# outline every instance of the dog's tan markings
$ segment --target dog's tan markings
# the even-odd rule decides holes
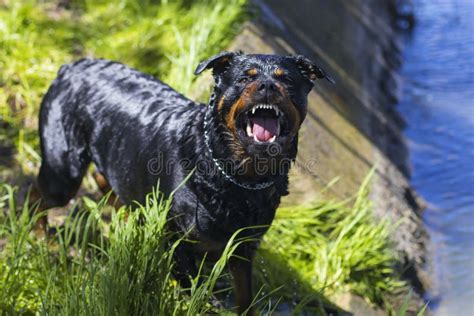
[[[217,106],[218,111],[221,111],[222,110],[224,106],[225,96],[222,96],[218,103],[218,108]]]
[[[232,139],[230,146],[236,158],[240,160],[245,161],[244,164],[248,164],[249,163],[247,159],[245,159],[247,156],[245,150],[242,145],[238,140],[236,124],[236,119],[238,114],[246,108],[248,101],[249,97],[257,90],[257,83],[255,82],[248,85],[239,98],[234,102],[230,108],[230,110],[225,117],[225,123],[230,132]],[[247,170],[250,168],[246,168]]]
[[[276,68],[274,71],[274,75],[278,77],[280,77],[284,75],[285,74],[284,70],[280,68]]]
[[[96,171],[96,172],[93,173],[93,177],[100,191],[104,194],[108,193],[111,189],[111,187],[105,177],[100,173]]]
[[[247,69],[246,74],[249,76],[256,76],[258,74],[258,70],[256,68],[252,68],[248,70]]]
[[[276,82],[276,86],[279,91],[284,97],[284,99],[288,100],[286,108],[287,112],[288,118],[293,124],[291,132],[292,135],[296,135],[299,129],[302,122],[302,119],[298,110],[297,109],[296,105],[292,102],[286,90],[280,83]]]
[[[237,137],[236,128],[236,120],[237,114],[241,112],[247,105],[248,100],[249,96],[253,94],[257,89],[257,81],[248,85],[242,93],[240,97],[232,105],[229,112],[226,116],[226,124],[229,129]]]
[[[230,110],[225,119],[227,128],[230,130],[231,138],[232,140],[230,144],[231,150],[234,154],[234,158],[240,160],[245,157],[245,151],[242,145],[238,141],[236,125],[236,116],[239,111],[244,108],[246,103],[245,100],[246,99],[244,95],[240,95],[242,96],[232,105]]]
[[[236,119],[237,113],[239,113],[241,109],[245,108],[246,103],[246,99],[245,92],[244,92],[231,107],[230,110],[226,116],[226,125],[235,137],[236,135]]]
[[[278,90],[284,97],[284,98],[289,101],[287,102],[288,106],[286,107],[289,113],[288,114],[290,121],[293,122],[292,133],[296,134],[302,122],[299,111],[297,109],[296,105],[293,104],[286,90],[283,86],[283,85],[277,82],[275,82],[275,84]]]
[[[121,207],[123,205],[120,201],[118,197],[112,190],[112,188],[103,174],[99,172],[95,171],[93,174],[93,177],[99,189],[104,195],[110,193],[109,197],[107,201],[107,204],[117,208]]]
[[[295,105],[290,101],[289,104],[288,108],[289,112],[288,114],[290,119],[293,124],[291,132],[294,136],[298,131],[302,122],[300,114]]]

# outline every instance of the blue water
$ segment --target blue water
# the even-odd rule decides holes
[[[474,0],[415,0],[414,5],[417,24],[412,34],[406,36],[405,63],[401,73],[404,78],[403,98],[399,108],[408,125],[406,129],[411,154],[412,182],[416,189],[428,203],[428,208],[425,212],[424,219],[430,231],[434,252],[434,277],[435,285],[428,295],[435,315],[474,315]]]

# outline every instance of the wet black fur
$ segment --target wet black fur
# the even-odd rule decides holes
[[[216,158],[232,157],[231,137],[222,119],[224,113],[219,113],[214,101],[208,106],[191,101],[157,79],[119,63],[100,59],[84,59],[63,66],[45,96],[41,106],[39,127],[41,139],[42,161],[38,183],[46,207],[65,205],[75,194],[89,165],[92,161],[124,204],[129,204],[133,201],[143,202],[146,194],[159,182],[159,189],[166,194],[177,188],[196,165],[198,160],[213,164],[204,140],[203,120],[208,114],[210,143]],[[248,190],[237,186],[226,179],[218,172],[207,174],[195,171],[191,177],[175,194],[170,215],[176,230],[189,233],[189,238],[200,242],[193,244],[184,243],[176,252],[176,275],[184,286],[189,285],[187,276],[196,274],[194,259],[208,251],[213,258],[219,255],[231,235],[238,229],[251,226],[270,226],[281,197],[287,193],[288,178],[287,170],[281,174],[268,174],[253,177],[235,176],[240,181],[251,184],[266,181],[274,181],[274,185],[262,190]],[[238,82],[244,68],[255,66],[263,69],[277,66],[288,70],[291,81],[284,84],[304,118],[306,111],[306,97],[312,86],[308,73],[317,73],[318,77],[326,77],[320,68],[308,68],[308,60],[301,57],[284,57],[269,55],[248,55],[224,53],[209,59],[198,66],[197,73],[212,67],[216,81],[213,100],[226,96],[225,106],[222,111],[227,111],[243,89]],[[237,297],[241,313],[251,302],[251,259],[256,246],[256,242],[244,244],[237,252],[249,261],[235,260],[230,264],[236,283]],[[296,135],[282,154],[291,159],[295,159],[297,140]],[[171,170],[156,170],[159,162],[187,160],[186,164],[173,164]],[[268,228],[246,230],[246,235],[261,236]],[[254,154],[263,149],[248,147]]]

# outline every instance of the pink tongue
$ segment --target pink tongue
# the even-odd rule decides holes
[[[270,140],[277,132],[278,125],[276,124],[278,123],[277,119],[273,118],[254,117],[256,118],[250,118],[250,119],[253,124],[252,131],[253,135],[257,138],[257,140],[266,142]]]

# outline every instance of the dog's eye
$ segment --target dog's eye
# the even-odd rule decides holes
[[[242,84],[244,84],[248,82],[249,80],[249,78],[247,77],[243,77],[239,79],[238,82]]]

